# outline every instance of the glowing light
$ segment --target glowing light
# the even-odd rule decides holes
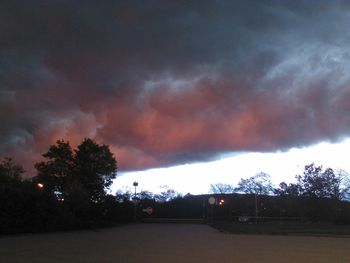
[[[41,183],[39,183],[36,185],[40,188],[43,188],[45,186]]]

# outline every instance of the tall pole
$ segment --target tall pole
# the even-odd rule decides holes
[[[134,202],[134,222],[138,221],[137,220],[137,194],[136,189],[138,185],[138,182],[135,181],[133,184],[134,188],[135,186]]]
[[[258,216],[258,205],[257,198],[257,194],[255,191],[255,224],[257,224]]]
[[[203,224],[205,221],[205,202],[206,200],[204,196],[203,195],[202,206],[202,210],[203,220]]]

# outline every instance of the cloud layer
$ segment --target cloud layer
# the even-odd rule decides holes
[[[350,130],[350,33],[348,29],[350,6],[344,1],[248,1],[134,1],[32,1],[2,1],[0,8],[0,155],[14,155],[30,172],[33,165],[56,139],[64,138],[75,145],[85,137],[95,138],[98,142],[109,144],[114,152],[122,170],[135,170],[217,158],[222,153],[241,151],[274,151],[312,144],[323,140],[336,141],[349,136]]]

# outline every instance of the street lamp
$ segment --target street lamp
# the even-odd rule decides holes
[[[138,185],[138,182],[135,181],[133,184],[133,185],[135,188],[135,193],[134,197],[136,200],[136,189]]]
[[[138,182],[135,181],[133,184],[134,188],[135,186],[134,202],[134,222],[136,222],[137,218],[137,199],[136,195],[137,195],[136,189],[138,185]]]

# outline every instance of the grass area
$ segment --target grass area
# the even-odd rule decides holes
[[[343,237],[350,238],[350,225],[336,225],[328,223],[301,223],[297,222],[289,223],[269,222],[254,224],[256,223],[241,223],[235,222],[231,223],[227,222],[222,222],[214,222],[212,226],[220,231],[225,233],[240,234],[247,234],[270,235],[287,235],[318,236],[322,236]]]

